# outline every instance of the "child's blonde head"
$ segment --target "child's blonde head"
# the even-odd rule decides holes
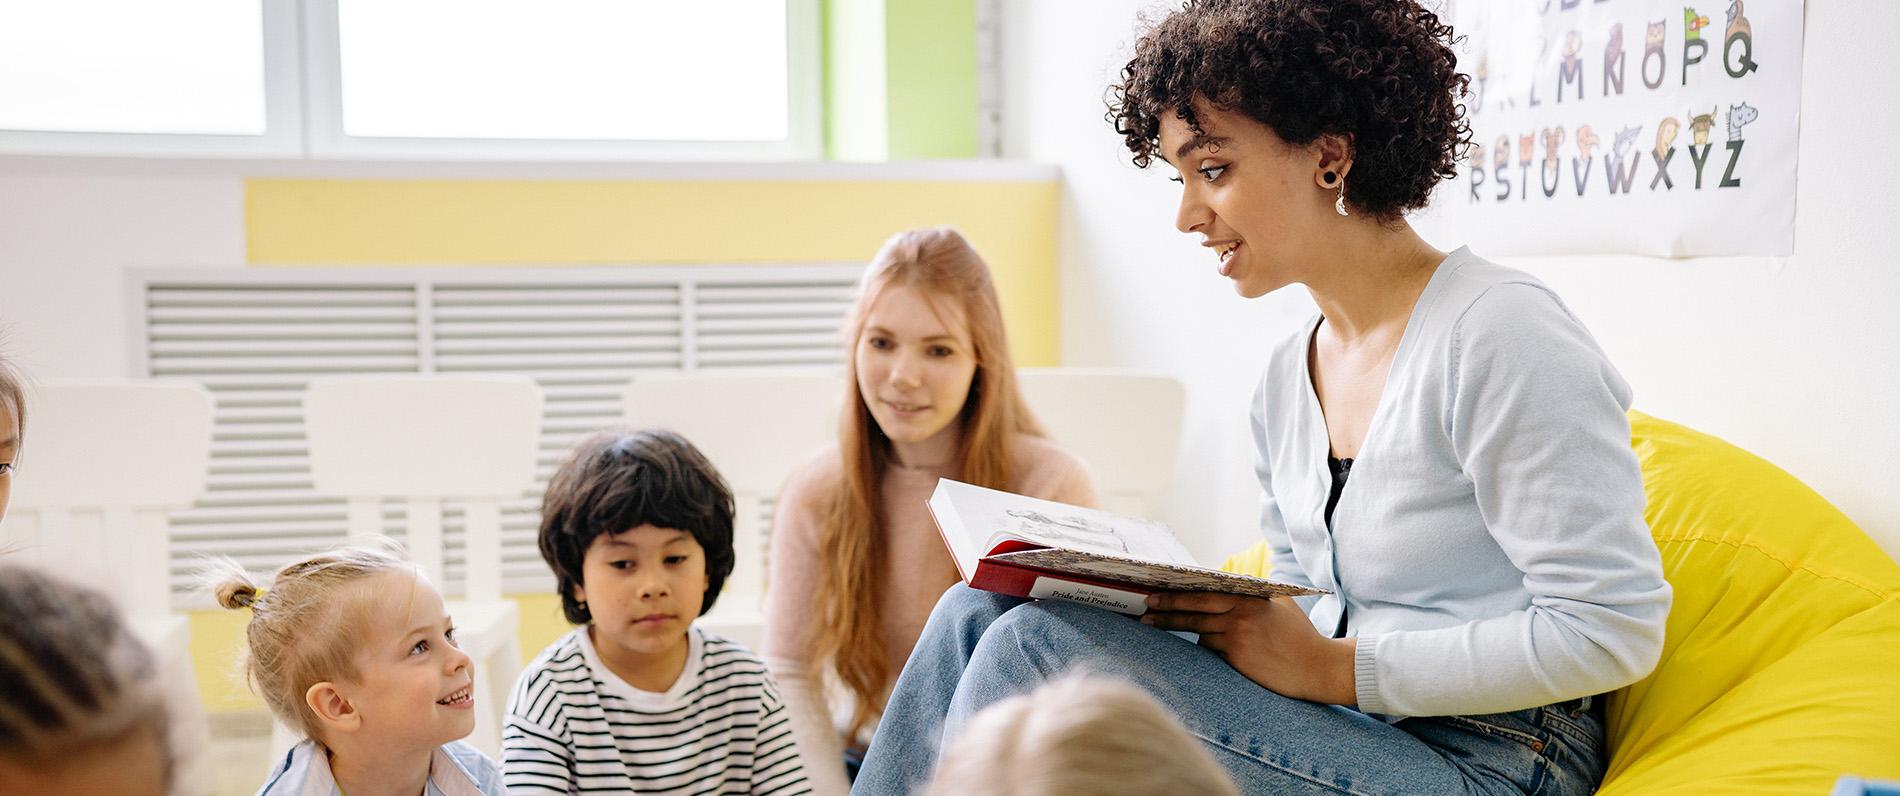
[[[1238,791],[1206,751],[1160,703],[1136,687],[1118,681],[1092,677],[1073,677],[1053,681],[1030,693],[1000,701],[977,713],[942,757],[928,796],[1056,796],[1060,794],[1089,794],[1100,796],[1238,795]]]
[[[147,750],[155,744],[157,765],[164,769],[157,790],[162,790],[170,770],[166,712],[151,651],[132,633],[106,595],[27,566],[0,562],[0,768],[43,772],[67,762],[111,758],[115,766],[133,758],[111,753],[144,744]],[[8,789],[6,776],[0,775],[0,792]],[[126,775],[143,778],[148,772]]]
[[[319,741],[319,720],[304,697],[312,686],[324,682],[355,679],[358,674],[357,652],[369,637],[367,617],[372,606],[372,591],[364,587],[375,577],[395,573],[414,574],[415,566],[401,557],[392,543],[377,547],[341,547],[297,561],[278,570],[267,586],[260,586],[243,568],[226,558],[213,563],[207,579],[219,605],[228,609],[251,609],[246,631],[248,654],[244,657],[246,677],[281,722]]]

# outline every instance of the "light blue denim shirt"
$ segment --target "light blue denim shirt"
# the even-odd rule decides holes
[[[1320,632],[1331,635],[1344,613],[1349,634],[1358,639],[1355,673],[1359,709],[1388,717],[1483,714],[1525,709],[1609,691],[1645,677],[1659,658],[1671,593],[1643,516],[1645,495],[1626,417],[1631,391],[1584,327],[1550,289],[1528,274],[1487,262],[1460,248],[1439,265],[1415,305],[1394,356],[1380,400],[1329,527],[1324,517],[1331,481],[1328,432],[1309,372],[1309,346],[1323,319],[1316,317],[1273,352],[1252,404],[1252,430],[1264,499],[1261,518],[1275,578],[1334,592],[1299,600]]]
[[[425,790],[426,796],[505,796],[506,792],[498,765],[480,751],[465,742],[455,741],[438,748],[431,757],[430,771]],[[306,740],[291,749],[277,765],[257,796],[342,796],[330,768],[325,750],[313,740]]]

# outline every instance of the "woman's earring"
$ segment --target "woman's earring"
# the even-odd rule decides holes
[[[1346,207],[1344,197],[1344,184],[1342,182],[1339,188],[1335,206],[1336,213],[1342,217],[1350,215]]]

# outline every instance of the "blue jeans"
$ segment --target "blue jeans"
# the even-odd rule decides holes
[[[1342,706],[1323,705],[1280,696],[1243,677],[1220,657],[1190,641],[1105,610],[1057,601],[1024,601],[956,585],[940,599],[897,683],[853,789],[853,794],[907,794],[927,783],[941,744],[949,744],[972,714],[991,703],[1026,691],[1061,672],[1078,670],[1123,679],[1145,689],[1171,709],[1246,794],[1585,794],[1594,791],[1604,772],[1602,723],[1589,698],[1502,714],[1407,718],[1392,725]]]

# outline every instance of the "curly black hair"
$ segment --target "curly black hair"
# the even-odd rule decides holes
[[[556,575],[565,617],[576,626],[593,620],[587,606],[574,598],[574,587],[583,585],[582,563],[595,538],[649,524],[688,532],[705,550],[708,584],[699,615],[710,611],[735,564],[734,533],[734,498],[726,481],[696,447],[675,432],[659,429],[635,431],[602,431],[582,440],[554,473],[544,494],[538,541],[541,554]]]
[[[1470,127],[1459,99],[1466,93],[1470,77],[1457,71],[1451,28],[1414,0],[1190,0],[1142,35],[1117,84],[1109,89],[1107,120],[1123,135],[1135,166],[1146,169],[1159,155],[1159,132],[1164,115],[1177,115],[1198,135],[1204,133],[1193,108],[1196,98],[1263,123],[1291,145],[1304,146],[1324,134],[1345,135],[1351,140],[1353,163],[1345,197],[1356,209],[1388,221],[1425,205],[1436,182],[1456,175],[1455,161],[1470,140]]]

